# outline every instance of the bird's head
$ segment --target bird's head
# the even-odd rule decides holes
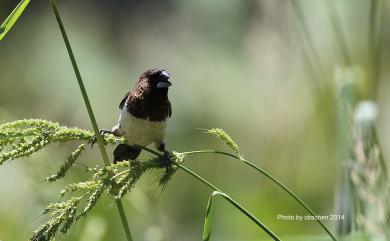
[[[167,92],[169,87],[173,84],[168,80],[170,79],[170,75],[167,71],[163,69],[155,68],[156,69],[151,69],[144,72],[139,78],[137,85],[142,85],[142,86],[147,88],[153,92]]]

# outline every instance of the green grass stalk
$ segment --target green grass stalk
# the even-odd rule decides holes
[[[30,2],[30,0],[22,0],[14,9],[0,26],[0,41],[5,37],[8,32],[18,20],[19,18]]]
[[[99,133],[99,130],[96,119],[93,112],[86,90],[75,58],[73,52],[70,42],[68,38],[61,18],[55,0],[50,0],[52,7],[54,13],[58,24],[70,58],[76,77],[80,90],[82,94],[85,105],[89,115],[90,120],[94,130],[97,141],[105,166],[111,165],[106,151],[104,146],[103,141]],[[129,241],[133,241],[131,233],[124,210],[121,200],[117,199],[115,201],[127,239]]]
[[[227,195],[222,195],[223,198],[229,202],[238,209],[245,215],[261,228],[265,232],[274,240],[279,241],[282,240],[268,228],[259,220],[247,210],[243,207],[237,202],[229,196]],[[215,191],[222,193],[222,191],[218,188],[191,170],[184,166],[178,163],[173,163],[177,166],[184,171],[200,181]]]
[[[187,155],[198,154],[213,153],[228,156],[241,161],[247,165],[251,167],[265,176],[280,187],[281,188],[294,199],[308,212],[313,216],[316,217],[318,216],[311,210],[309,206],[302,201],[297,195],[283,184],[271,175],[261,168],[249,161],[243,158],[226,152],[213,150],[200,150],[198,151],[184,152],[180,154]],[[319,224],[324,230],[332,239],[332,240],[337,241],[337,239],[322,221],[316,218],[316,220]]]

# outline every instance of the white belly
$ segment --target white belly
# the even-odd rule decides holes
[[[129,145],[136,144],[144,146],[148,145],[156,141],[163,140],[165,132],[166,121],[157,122],[139,118],[135,117],[128,112],[125,107],[121,111],[119,118],[119,127],[123,133]]]

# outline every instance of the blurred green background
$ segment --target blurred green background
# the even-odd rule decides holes
[[[118,103],[144,70],[153,67],[164,67],[171,73],[173,85],[169,92],[174,114],[167,128],[167,149],[179,151],[214,148],[221,149],[225,148],[218,140],[203,134],[199,128],[222,127],[237,141],[245,157],[263,167],[297,193],[320,215],[334,214],[334,195],[340,164],[337,153],[337,113],[334,95],[324,90],[333,88],[335,68],[341,63],[326,2],[318,0],[299,2],[323,71],[319,78],[312,75],[308,63],[303,60],[302,50],[307,48],[300,23],[290,1],[280,0],[231,0],[89,1],[57,1],[100,127],[109,128],[118,122]],[[27,118],[40,118],[58,122],[64,125],[92,129],[59,30],[48,1],[32,1],[19,21],[0,44],[0,123]],[[162,192],[157,188],[158,172],[150,172],[123,201],[135,240],[158,241],[201,240],[204,213],[210,190],[180,170]],[[76,144],[51,146],[27,159],[12,161],[0,167],[0,241],[28,240],[33,230],[46,219],[40,216],[46,205],[59,200],[58,192],[65,184],[83,178],[83,168],[75,166],[69,177],[52,184],[41,182],[45,177],[55,172]],[[273,184],[250,169],[232,160],[211,155],[190,158],[185,164],[219,186],[246,207],[276,233],[282,237],[293,236],[325,236],[323,230],[314,222],[278,221],[277,214],[306,215],[305,211]],[[370,83],[370,74],[375,67],[370,57],[370,0],[344,0],[335,3],[353,65],[358,65],[364,82]],[[66,236],[59,236],[57,240],[125,240],[116,208],[110,200],[104,199],[88,217],[78,222]],[[238,211],[223,201],[217,199],[212,240],[268,240],[265,234]],[[380,112],[377,127],[385,158],[390,155],[390,129],[386,127],[390,120],[389,101],[389,29],[385,28],[380,52],[381,58],[374,98],[378,101]],[[90,166],[102,163],[96,147],[87,151],[78,162]],[[4,20],[16,5],[18,1],[0,0],[0,17]],[[390,6],[385,2],[380,9],[384,17],[384,27],[390,23],[386,17]],[[362,84],[362,98],[369,96],[369,84]]]

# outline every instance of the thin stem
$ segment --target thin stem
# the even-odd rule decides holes
[[[81,91],[86,108],[88,112],[89,117],[94,130],[97,141],[105,166],[109,166],[110,162],[105,148],[101,137],[99,133],[99,130],[96,119],[93,112],[83,81],[75,58],[68,38],[62,21],[59,13],[57,7],[55,0],[50,0],[52,7],[64,41],[74,70],[79,87]],[[129,241],[133,241],[130,230],[121,200],[116,200],[116,203],[123,227],[125,231],[127,240]]]
[[[337,241],[335,237],[322,221],[318,219],[316,214],[311,210],[309,206],[305,204],[303,200],[302,200],[292,191],[279,181],[270,174],[268,173],[264,170],[251,162],[241,157],[225,152],[213,150],[201,150],[197,151],[185,152],[181,153],[182,154],[187,155],[207,153],[214,153],[223,155],[231,157],[241,161],[250,166],[259,172],[264,175],[269,179],[276,184],[281,188],[293,198],[308,212],[313,216],[317,219],[316,220],[319,224],[328,234],[332,239],[332,240]]]
[[[233,154],[221,151],[211,150],[199,150],[195,151],[183,152],[180,154],[187,155],[197,154],[206,153],[215,153],[229,156],[235,158],[239,158],[239,157]]]
[[[131,233],[125,212],[123,206],[123,205],[120,199],[115,199],[116,204],[121,220],[124,231],[125,231],[126,237],[128,241],[133,241]]]
[[[223,195],[224,199],[225,199],[231,203],[231,204],[237,208],[262,229],[274,240],[279,241],[282,240],[268,228],[259,220],[243,207],[237,202],[229,196],[227,195]],[[178,163],[174,162],[174,165],[178,166],[178,167],[192,176],[203,183],[208,186],[215,191],[222,192],[221,190],[200,176],[194,172],[182,165]]]
[[[73,51],[68,38],[63,24],[57,8],[56,2],[55,0],[51,0],[53,10],[60,28],[61,32],[63,38],[69,55],[76,77],[86,108],[93,127],[99,148],[104,162],[106,166],[111,165],[101,137],[99,133],[99,130],[96,119],[93,112],[85,87],[74,56]]]
[[[227,196],[223,195],[224,198],[237,208],[262,229],[274,240],[279,241],[281,240],[277,235],[273,233],[270,229],[247,210],[243,207],[237,202],[229,196]],[[203,183],[211,189],[218,192],[225,193],[222,191],[217,187],[196,173],[184,166],[176,162],[173,162],[173,164]],[[137,145],[137,147],[142,149],[155,155],[161,158],[165,158],[161,154],[155,151],[143,146]],[[192,153],[194,154],[198,151],[193,151],[195,152],[191,152]],[[216,150],[215,153],[219,153]],[[229,155],[231,154],[226,153]],[[185,153],[180,153],[183,154]],[[233,156],[235,155],[230,155]]]

